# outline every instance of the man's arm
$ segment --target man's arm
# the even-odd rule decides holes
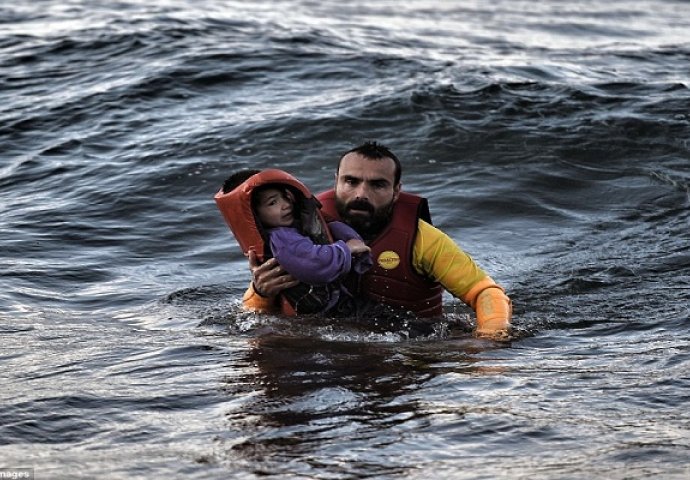
[[[445,289],[475,310],[477,318],[476,334],[482,336],[493,336],[507,331],[512,315],[511,301],[505,294],[503,289],[477,265],[470,256],[466,253],[449,237],[445,233],[425,222],[420,220],[414,247],[413,264],[418,273],[432,278],[439,282]]]

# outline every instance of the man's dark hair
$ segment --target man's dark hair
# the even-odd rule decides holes
[[[261,172],[261,170],[251,169],[247,169],[236,172],[226,179],[223,185],[223,193],[227,193],[230,192],[236,188],[241,184],[254,175]]]
[[[339,170],[343,157],[350,153],[356,153],[369,159],[373,159],[375,160],[385,158],[389,158],[393,160],[395,164],[395,174],[394,185],[398,185],[400,183],[401,175],[401,165],[400,161],[395,154],[394,154],[385,146],[375,141],[368,141],[360,145],[351,149],[343,154],[340,158],[337,170]]]

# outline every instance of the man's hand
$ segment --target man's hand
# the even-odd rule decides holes
[[[272,258],[262,264],[259,263],[255,250],[249,250],[248,254],[250,271],[252,272],[254,291],[259,295],[265,297],[275,297],[283,290],[297,285],[300,282],[286,272],[279,264],[276,259]]]

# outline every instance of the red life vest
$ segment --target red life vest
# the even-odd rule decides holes
[[[229,192],[223,193],[222,187],[215,195],[214,199],[225,220],[245,255],[253,248],[260,262],[267,260],[273,256],[270,250],[270,244],[264,230],[254,213],[252,206],[252,193],[259,187],[272,184],[288,186],[297,194],[296,201],[300,203],[300,219],[302,232],[310,237],[316,242],[322,244],[332,243],[333,240],[325,220],[319,209],[320,204],[304,184],[288,173],[278,169],[268,169],[257,173]],[[286,297],[290,297],[289,292],[281,296],[281,308],[284,314],[293,315],[297,313]],[[301,285],[297,285],[292,292],[297,292]],[[309,285],[302,289],[309,291]],[[304,293],[298,294],[303,297]]]
[[[401,191],[399,197],[394,205],[391,221],[379,235],[369,243],[374,261],[374,266],[363,275],[358,293],[379,302],[409,310],[421,317],[431,317],[443,315],[442,300],[443,289],[440,284],[418,274],[412,264],[414,244],[418,228],[419,218],[431,223],[427,199]],[[340,220],[335,203],[335,192],[330,190],[317,195],[325,215]]]

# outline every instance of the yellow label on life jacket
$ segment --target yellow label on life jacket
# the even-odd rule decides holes
[[[388,250],[389,251],[383,251],[378,257],[377,262],[379,266],[387,270],[391,270],[397,267],[400,263],[400,257],[396,252]]]

